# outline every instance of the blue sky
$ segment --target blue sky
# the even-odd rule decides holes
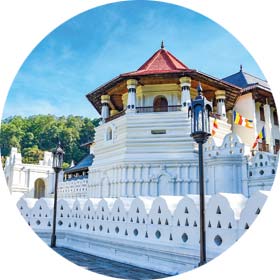
[[[264,78],[261,71],[252,57],[240,43],[220,26],[205,17],[187,9],[174,5],[148,1],[130,1],[105,5],[83,13],[69,20],[49,34],[29,55],[19,71],[11,87],[3,113],[3,118],[15,115],[28,116],[38,114],[71,115],[80,115],[93,118],[98,116],[95,110],[86,99],[86,94],[120,74],[138,69],[141,65],[159,49],[161,41],[164,40],[165,48],[189,67],[219,78],[223,78],[238,71],[241,63],[245,72]]]

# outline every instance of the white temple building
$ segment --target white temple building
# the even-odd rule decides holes
[[[222,80],[210,76],[187,67],[169,52],[162,47],[136,71],[120,75],[87,95],[89,100],[102,117],[102,124],[96,128],[95,140],[91,152],[94,156],[94,161],[88,168],[88,185],[83,197],[125,197],[198,194],[198,157],[196,145],[190,136],[191,121],[188,115],[188,104],[196,94],[196,86],[201,83],[204,95],[212,106],[211,126],[216,122],[215,134],[205,145],[205,165],[206,193],[210,195],[220,192],[241,193],[248,197],[256,190],[267,190],[271,188],[277,165],[276,153],[278,152],[280,135],[275,104],[269,87],[266,82],[244,72],[241,67],[239,72]],[[234,110],[244,118],[252,120],[252,129],[234,123],[233,116]],[[60,185],[60,196],[65,197],[76,197],[75,192],[67,192],[68,179]],[[265,139],[261,139],[254,149],[252,147],[262,127],[265,127]]]
[[[86,95],[88,99],[101,116],[101,123],[96,129],[94,142],[90,146],[90,153],[78,163],[61,173],[58,191],[57,224],[57,245],[172,275],[190,270],[198,266],[199,258],[199,194],[198,155],[197,146],[191,136],[191,120],[188,115],[189,102],[197,95],[197,85],[201,86],[211,112],[210,122],[212,135],[204,146],[204,161],[206,233],[207,261],[211,260],[235,243],[250,226],[262,209],[273,183],[277,167],[280,134],[275,103],[269,87],[266,82],[243,71],[241,66],[240,71],[224,79],[218,79],[188,67],[169,52],[163,46],[136,71],[122,74]],[[17,150],[13,149],[4,171],[11,192],[23,195],[17,205],[23,217],[42,239],[48,243],[52,226],[53,204],[53,173],[50,161],[50,155],[46,152],[44,161],[37,166],[23,165]],[[38,187],[36,183],[39,179],[45,182]]]
[[[221,80],[187,67],[167,50],[163,46],[136,71],[122,74],[88,94],[87,98],[102,117],[101,125],[97,127],[94,141],[90,149],[90,154],[77,164],[64,172],[59,187],[59,197],[97,197],[128,197],[149,196],[156,197],[162,195],[181,196],[198,193],[198,154],[196,145],[190,136],[191,128],[191,120],[188,115],[188,107],[191,99],[196,96],[198,83],[202,85],[203,93],[211,106],[212,114],[210,120],[212,129],[215,133],[204,146],[206,193],[210,195],[220,192],[243,194],[247,197],[257,190],[270,190],[276,171],[280,137],[277,113],[275,103],[267,82],[247,73],[240,66],[240,71]],[[36,183],[32,177],[34,166],[22,165],[20,158],[14,148],[5,168],[6,179],[12,193],[19,192],[28,197],[40,197],[52,195],[53,173],[50,162],[46,164],[50,155],[45,154],[44,164],[40,163],[36,177],[41,179],[42,190],[38,196]],[[244,119],[251,120],[252,128],[237,124],[234,118],[234,110]],[[263,127],[265,132],[265,138],[259,140],[253,149],[253,144]]]

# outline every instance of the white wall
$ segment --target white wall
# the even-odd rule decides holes
[[[199,259],[199,195],[189,195],[184,197],[164,196],[156,198],[151,197],[95,199],[58,199],[57,216],[57,245],[61,246],[150,269],[171,274],[175,274],[190,270],[198,265]],[[208,260],[213,259],[234,244],[246,230],[246,223],[250,226],[262,208],[269,192],[257,192],[249,199],[240,194],[227,194],[221,193],[206,198],[206,233],[207,255]],[[23,198],[16,204],[24,218],[39,235],[43,236],[48,244],[50,241],[50,232],[52,228],[52,221],[53,199],[42,198],[36,201]]]

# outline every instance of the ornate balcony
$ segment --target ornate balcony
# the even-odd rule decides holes
[[[163,112],[169,112],[180,111],[181,109],[181,105],[171,105],[167,106],[158,106],[156,107],[152,106],[140,107],[136,107],[136,112],[139,113],[146,113]]]
[[[164,112],[171,112],[180,111],[181,109],[181,105],[172,105],[170,106],[159,106],[155,108],[154,106],[138,107],[136,107],[136,113],[147,113]],[[114,115],[107,118],[106,117],[105,123],[106,123],[118,118],[119,117],[124,115],[126,111],[124,110]]]

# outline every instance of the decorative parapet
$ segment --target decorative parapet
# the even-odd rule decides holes
[[[190,249],[199,251],[199,214],[198,195],[189,195],[184,197],[164,196],[155,198],[149,197],[128,198],[88,199],[58,199],[57,216],[57,231],[71,234],[86,234],[90,238],[100,237],[105,238],[109,237],[113,240],[133,240],[133,242],[144,242],[148,244],[157,244],[169,246],[171,251],[182,248]],[[240,194],[228,194],[220,193],[206,198],[206,228],[208,252],[214,256],[222,252],[232,245],[251,225],[255,218],[260,213],[269,192],[257,192],[249,199]],[[17,205],[22,215],[31,227],[36,231],[50,231],[52,226],[53,199],[42,198],[38,200],[23,198],[18,201]]]
[[[276,172],[277,164],[277,156],[273,154],[265,152],[257,152],[254,157],[251,158],[249,162],[249,177],[256,178],[261,178],[273,175],[273,178]]]
[[[245,146],[241,141],[239,137],[233,133],[229,133],[231,134],[228,134],[224,137],[223,142],[221,146],[217,146],[213,138],[209,138],[208,142],[204,145],[204,149],[205,157],[208,158],[221,156],[225,157],[226,155],[227,157],[232,155],[235,156],[245,156],[246,152],[245,150]]]

